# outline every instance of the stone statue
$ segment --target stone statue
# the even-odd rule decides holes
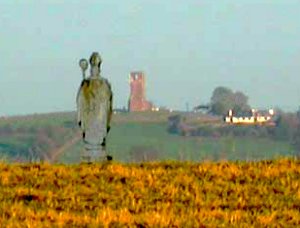
[[[81,162],[90,162],[112,160],[112,157],[106,154],[106,139],[110,129],[110,124],[112,116],[112,108],[113,96],[110,83],[105,79],[100,76],[100,68],[102,61],[100,56],[97,52],[93,52],[90,58],[90,75],[87,79],[85,76],[85,72],[88,67],[88,60],[82,59],[78,62],[82,70],[83,78],[82,82],[77,94],[77,110],[78,124],[82,131],[82,135],[85,149],[82,153],[81,158]]]

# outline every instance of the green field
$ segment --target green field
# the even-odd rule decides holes
[[[288,142],[282,141],[276,141],[269,138],[245,137],[187,137],[169,134],[167,130],[167,119],[170,113],[163,112],[161,113],[123,113],[114,115],[112,127],[108,139],[108,152],[113,156],[115,160],[123,162],[134,162],[158,160],[178,160],[182,161],[189,160],[197,161],[210,160],[251,160],[272,159],[285,156],[294,156],[294,152]],[[64,113],[55,113],[15,117],[0,120],[0,128],[12,128],[13,133],[0,136],[0,159],[6,159],[7,157],[22,156],[35,144],[37,140],[41,140],[41,150],[54,151],[80,132],[76,124],[74,111]],[[58,162],[69,163],[78,162],[80,159],[80,152],[83,148],[82,142],[79,142],[61,153],[57,160]],[[53,144],[52,147],[48,146],[49,141]]]
[[[252,160],[271,159],[284,156],[293,156],[293,151],[287,142],[276,141],[266,138],[232,137],[212,138],[188,137],[172,135],[167,132],[167,123],[119,123],[113,125],[108,140],[108,152],[113,155],[114,159],[124,162],[139,161],[144,158],[140,158],[135,154],[140,153],[146,154],[144,160],[191,160],[195,161],[212,160]],[[80,142],[60,157],[60,162],[75,162],[79,160],[79,152],[82,147],[81,143]],[[138,159],[133,158],[138,157]]]

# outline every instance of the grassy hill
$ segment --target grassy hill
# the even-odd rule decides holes
[[[111,132],[108,138],[108,152],[113,155],[115,160],[123,162],[161,160],[179,160],[183,161],[188,160],[198,161],[209,160],[248,160],[271,159],[284,156],[294,156],[293,151],[288,142],[282,141],[277,141],[267,138],[243,137],[186,137],[167,133],[167,118],[174,113],[164,112],[147,112],[145,113],[118,113],[113,116],[113,122]],[[34,158],[38,156],[45,160],[50,160],[53,154],[59,155],[55,160],[59,162],[68,163],[78,162],[80,157],[80,152],[83,148],[80,140],[65,148],[65,144],[77,137],[80,132],[76,124],[76,116],[74,112],[67,112],[65,113],[54,113],[4,118],[0,119],[0,159],[11,160],[25,160],[30,156]],[[207,117],[200,117],[196,120],[207,122]],[[60,151],[62,147],[65,151]]]
[[[270,161],[252,162],[186,163],[170,162],[130,164],[110,163],[105,164],[81,165],[19,164],[0,164],[0,224],[5,227],[153,227],[246,227],[250,225],[254,227],[297,227],[300,222],[300,160],[282,159]]]

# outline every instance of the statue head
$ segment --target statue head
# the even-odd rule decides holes
[[[102,62],[101,56],[100,56],[98,52],[93,52],[90,58],[91,72],[91,76],[99,76],[100,70],[100,66]]]
[[[96,67],[100,68],[100,66],[102,62],[101,56],[100,56],[98,52],[93,52],[90,58],[90,63],[91,67]]]

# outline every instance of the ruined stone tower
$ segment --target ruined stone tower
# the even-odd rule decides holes
[[[145,83],[145,76],[143,72],[137,71],[139,72],[131,72],[130,75],[130,94],[128,107],[129,111],[144,111],[151,110],[153,106],[150,102],[146,100]]]

